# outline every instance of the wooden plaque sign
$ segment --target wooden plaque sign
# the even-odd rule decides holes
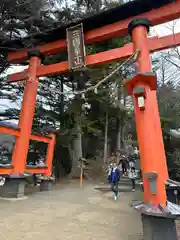
[[[68,56],[69,70],[73,70],[76,71],[81,70],[86,67],[85,54],[84,34],[83,31],[83,24],[80,24],[73,27],[71,27],[66,30],[67,32],[67,36],[68,52]]]

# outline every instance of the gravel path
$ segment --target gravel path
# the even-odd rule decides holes
[[[109,240],[141,240],[141,226],[140,215],[132,209],[129,205],[138,193],[134,193],[126,191],[125,193],[121,192],[118,200],[116,203],[112,198],[112,192],[103,192],[95,190],[95,184],[85,183],[84,189],[80,189],[78,183],[72,182],[62,185],[57,186],[50,192],[37,193],[27,197],[28,199],[20,201],[10,201],[0,200],[1,213],[0,230],[0,240],[41,240]]]

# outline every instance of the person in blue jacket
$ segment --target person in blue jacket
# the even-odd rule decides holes
[[[114,200],[117,200],[118,198],[118,186],[120,178],[120,170],[117,165],[115,161],[113,164],[113,167],[111,173],[111,188],[114,193]]]

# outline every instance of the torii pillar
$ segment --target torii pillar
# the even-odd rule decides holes
[[[134,51],[140,51],[137,60],[137,74],[123,83],[127,88],[129,94],[133,96],[136,121],[137,134],[139,146],[141,167],[144,187],[144,202],[134,202],[134,208],[140,210],[142,216],[142,220],[145,240],[164,240],[177,239],[177,235],[175,225],[175,221],[171,212],[172,211],[167,210],[168,206],[166,191],[165,181],[168,180],[168,173],[165,153],[158,107],[156,95],[156,76],[152,71],[152,67],[148,45],[147,33],[149,30],[150,24],[147,19],[135,19],[128,25],[129,32],[132,38]]]
[[[27,157],[30,138],[34,115],[35,110],[37,93],[38,85],[38,78],[36,75],[37,71],[37,67],[39,67],[41,63],[42,54],[38,51],[33,51],[28,53],[29,62],[28,75],[25,88],[24,93],[21,110],[19,122],[18,126],[20,130],[20,135],[16,140],[15,146],[12,158],[12,163],[14,167],[14,173],[15,175],[24,174],[24,170],[26,165],[26,161]]]
[[[8,198],[16,197],[18,198],[24,196],[25,182],[25,178],[24,173],[26,166],[26,160],[27,158],[30,139],[35,109],[37,92],[38,86],[38,79],[36,74],[37,72],[37,67],[39,67],[41,63],[41,53],[38,51],[33,51],[28,54],[29,62],[28,75],[24,92],[21,110],[20,117],[18,125],[20,133],[16,140],[12,157],[13,172],[12,172],[8,181],[4,188],[4,196]]]

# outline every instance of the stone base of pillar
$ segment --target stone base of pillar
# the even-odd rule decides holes
[[[40,191],[50,191],[52,188],[52,181],[48,180],[41,180],[40,187]]]
[[[133,201],[132,204],[133,208],[137,210],[141,213],[142,218],[143,232],[144,236],[143,240],[177,240],[177,233],[175,221],[177,217],[180,217],[180,206],[171,202],[167,201],[167,204],[164,208],[160,205],[157,206],[139,201]]]
[[[17,176],[19,177],[9,176],[11,177],[6,177],[5,180],[4,184],[1,186],[0,187],[0,197],[3,198],[20,198],[24,197],[25,187],[25,178],[23,177]]]
[[[167,218],[151,216],[143,214],[141,216],[143,228],[143,234],[144,240],[177,240],[177,234],[175,220],[174,218]]]

